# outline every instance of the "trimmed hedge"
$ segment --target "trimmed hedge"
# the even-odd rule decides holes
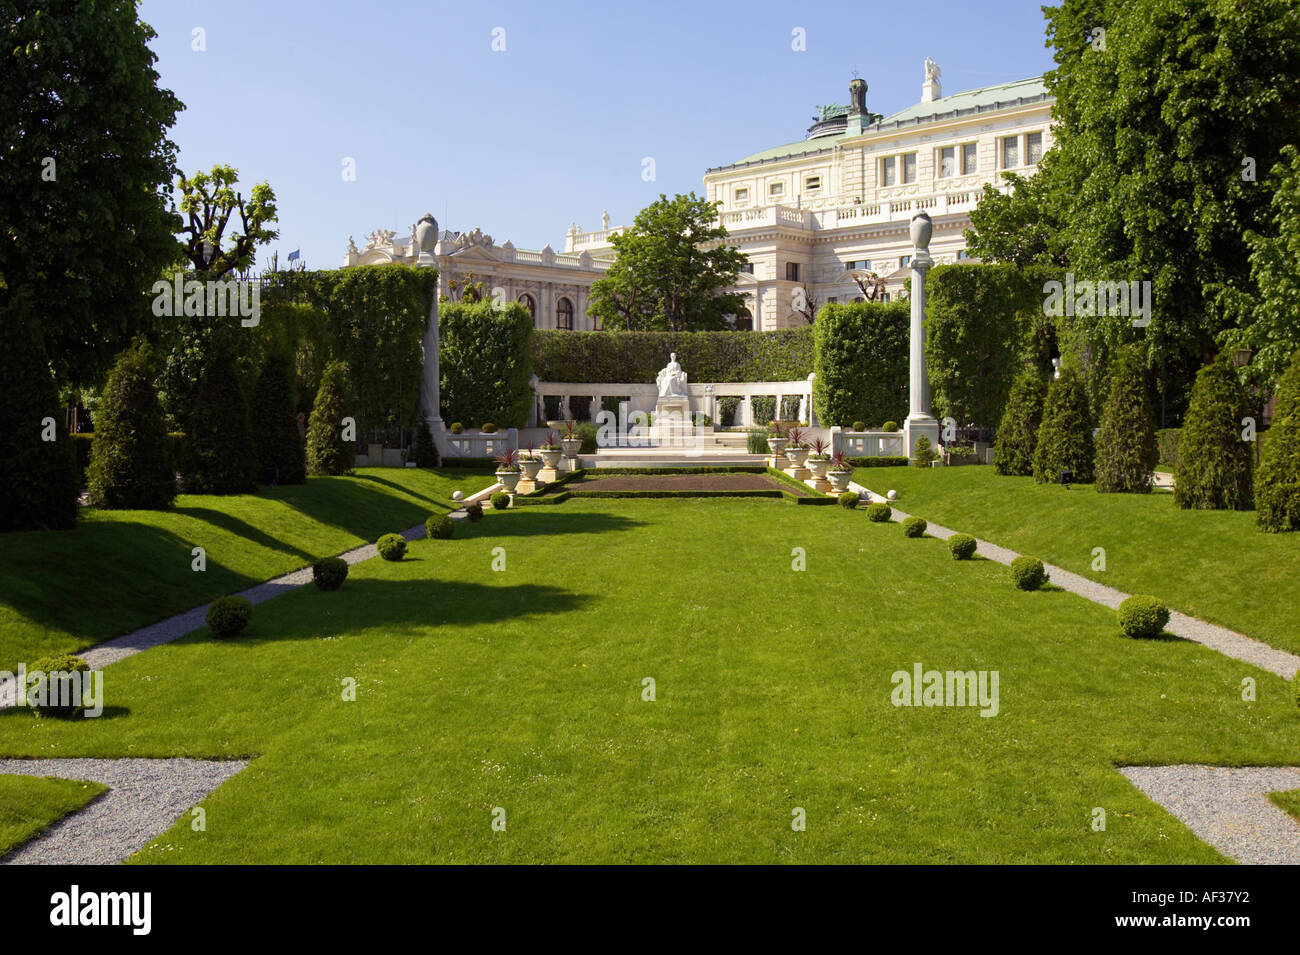
[[[1012,560],[1010,567],[1010,573],[1015,586],[1021,590],[1030,591],[1038,589],[1050,578],[1041,560],[1028,556],[1019,556]]]
[[[846,426],[859,419],[874,421],[906,417],[908,405],[909,343],[909,305],[905,302],[864,302],[847,304],[826,304],[819,310],[814,327],[814,406],[818,418],[824,426]]]
[[[431,539],[451,539],[454,535],[455,520],[445,514],[433,514],[425,522],[426,535]]]
[[[532,402],[531,377],[533,373],[533,319],[522,303],[514,302],[497,309],[490,300],[476,303],[445,303],[439,306],[440,362],[442,417],[448,421],[494,422],[503,427],[521,427],[526,424]]]
[[[977,548],[977,541],[973,536],[959,533],[948,537],[948,547],[954,560],[967,560],[974,556]]]
[[[504,491],[499,491],[492,494],[489,499],[492,508],[498,510],[503,510],[510,507],[510,495]]]
[[[1278,387],[1273,420],[1262,451],[1262,459],[1255,478],[1255,500],[1258,526],[1269,532],[1300,531],[1300,353],[1298,353],[1284,374]]]
[[[176,476],[170,453],[164,412],[155,388],[157,373],[150,351],[143,341],[138,341],[120,354],[110,373],[97,412],[86,477],[90,503],[108,509],[165,509],[171,506],[176,495]]]
[[[1129,638],[1157,638],[1162,633],[1170,618],[1170,611],[1160,599],[1147,595],[1133,595],[1122,601],[1117,609],[1117,617],[1121,631]]]
[[[405,555],[407,548],[407,542],[400,534],[390,533],[380,536],[376,543],[377,551],[383,560],[393,562],[401,561]]]
[[[253,436],[259,470],[259,479],[273,475],[277,484],[294,485],[306,483],[305,445],[299,434],[297,420],[296,376],[292,359],[283,353],[274,353],[267,358],[256,382],[250,412],[254,425]]]
[[[232,356],[218,352],[212,355],[205,364],[186,432],[188,438],[183,472],[185,489],[192,493],[230,494],[251,492],[256,488],[257,461],[247,400],[241,388],[235,361]]]
[[[1179,442],[1179,461],[1174,488],[1174,504],[1185,509],[1214,509],[1247,510],[1253,507],[1253,448],[1241,435],[1243,418],[1249,414],[1249,402],[1235,370],[1222,358],[1208,364],[1198,372]]]
[[[1121,350],[1112,367],[1111,382],[1101,419],[1096,445],[1096,491],[1104,493],[1149,493],[1152,489],[1152,472],[1158,462],[1159,455],[1155,436],[1154,415],[1145,377],[1145,367],[1136,346],[1127,346]]]
[[[910,465],[909,458],[905,456],[881,456],[877,457],[850,457],[846,459],[851,466],[855,468],[890,467],[901,467]]]
[[[857,508],[860,501],[860,496],[857,492],[849,491],[845,491],[840,494],[837,499],[837,503],[844,508],[849,510]]]
[[[993,463],[996,474],[1007,476],[1029,476],[1033,474],[1034,459],[1047,391],[1047,384],[1042,375],[1032,369],[1025,369],[1014,381],[995,439]]]
[[[484,512],[481,504],[476,502],[465,507],[467,519],[472,523],[476,523],[482,520],[484,516]]]
[[[768,332],[721,332],[534,331],[532,344],[533,370],[542,382],[613,383],[653,381],[673,351],[693,382],[721,382],[792,381],[804,379],[813,370],[814,350],[812,326]]]
[[[82,659],[69,653],[36,660],[27,667],[28,675],[38,672],[43,676],[23,687],[25,704],[38,714],[68,717],[84,711],[85,677],[81,677],[82,684],[80,696],[74,695],[71,674],[76,673],[89,674],[92,668]],[[63,700],[68,700],[68,706],[60,705]]]
[[[1094,475],[1095,452],[1092,434],[1092,420],[1086,391],[1080,376],[1073,366],[1068,364],[1061,369],[1060,377],[1049,383],[1033,459],[1035,483],[1055,483],[1061,470],[1073,471],[1073,483],[1092,483]]]
[[[920,538],[924,536],[928,525],[924,519],[916,516],[912,516],[905,519],[902,523],[902,529],[904,536],[911,538]]]
[[[224,639],[238,635],[246,629],[252,614],[252,604],[248,599],[240,596],[222,596],[211,602],[205,616],[205,621],[215,637]]]
[[[74,449],[62,424],[64,415],[27,296],[8,295],[0,283],[0,404],[6,419],[0,431],[0,531],[76,527],[78,484]],[[54,442],[42,440],[47,417],[55,422]]]
[[[340,362],[331,362],[323,373],[320,386],[314,402],[307,429],[306,456],[308,472],[314,475],[337,475],[349,473],[355,465],[356,441],[343,441],[343,417],[356,417],[349,412],[351,398],[347,368]]]
[[[329,557],[313,563],[313,581],[319,589],[329,591],[338,590],[347,578],[349,571],[349,565],[342,557]]]
[[[880,502],[872,502],[867,509],[867,516],[870,521],[875,522],[887,522],[891,519],[892,513],[892,508],[887,504]]]

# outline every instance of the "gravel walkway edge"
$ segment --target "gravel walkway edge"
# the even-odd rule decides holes
[[[1258,667],[1291,681],[1300,670],[1300,656],[1276,648],[1243,634],[1173,610],[1166,630],[1176,636],[1199,643],[1224,655]],[[1130,594],[1099,583],[1055,565],[1044,562],[1052,583],[1067,591],[1114,610]],[[977,554],[1008,566],[1018,556],[1017,552],[977,538]],[[898,509],[895,503],[855,482],[850,482],[850,488],[871,501],[889,503],[892,509],[892,520],[900,522],[911,515]],[[929,522],[925,533],[942,540],[960,532]]]

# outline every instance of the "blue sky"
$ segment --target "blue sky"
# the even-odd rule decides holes
[[[867,107],[887,115],[918,100],[926,55],[940,63],[946,93],[1034,76],[1052,67],[1038,3],[950,0],[881,3],[673,2],[591,4],[578,2],[329,2],[143,0],[140,16],[153,27],[161,82],[187,104],[172,132],[186,174],[222,161],[238,168],[243,185],[267,179],[277,193],[281,236],[258,260],[300,248],[309,268],[339,266],[350,234],[364,248],[364,235],[381,226],[404,234],[426,210],[453,231],[477,228],[521,248],[561,250],[569,221],[594,230],[606,208],[615,224],[625,223],[660,193],[701,192],[703,171],[765,148],[802,138],[817,104],[848,102],[847,85],[855,68],[869,84]],[[656,181],[642,180],[642,158],[654,158]],[[342,179],[344,157],[356,159],[356,181]],[[791,49],[794,29],[805,30],[806,51]],[[504,29],[505,51],[492,50],[494,29]],[[193,50],[195,28],[204,30],[205,52]]]

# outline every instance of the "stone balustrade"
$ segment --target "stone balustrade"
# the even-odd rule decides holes
[[[842,452],[848,457],[866,457],[907,456],[904,432],[866,431],[861,432],[845,431],[838,427],[831,428],[831,455]]]

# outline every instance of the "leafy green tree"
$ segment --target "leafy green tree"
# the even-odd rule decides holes
[[[355,440],[344,441],[344,418],[349,417],[350,393],[347,370],[343,363],[335,361],[326,366],[313,406],[307,433],[307,464],[309,473],[315,475],[338,475],[350,472],[354,468],[356,447]]]
[[[0,282],[0,408],[4,409],[6,424],[0,431],[0,531],[74,528],[77,516],[78,476],[71,441],[62,426],[62,411],[27,292],[10,293]]]
[[[286,355],[277,352],[267,358],[257,380],[251,404],[254,443],[259,470],[263,472],[274,472],[278,484],[303,484],[306,480],[305,446],[298,432],[296,382],[293,361]]]
[[[109,509],[164,509],[172,506],[176,493],[176,478],[171,459],[165,417],[155,389],[156,370],[149,347],[139,339],[119,356],[110,373],[94,418],[95,428],[87,477],[90,503]]]
[[[727,231],[717,220],[717,205],[690,193],[669,198],[664,195],[636,215],[632,228],[610,239],[617,257],[605,275],[591,285],[588,312],[600,318],[605,328],[637,331],[652,330],[723,330],[726,326],[725,316],[739,313],[745,307],[743,295],[723,291],[736,283],[739,269],[748,260],[742,252],[726,243]]]
[[[1097,438],[1096,457],[1096,488],[1098,492],[1149,493],[1152,487],[1152,473],[1159,459],[1151,401],[1144,363],[1137,348],[1130,346],[1122,350],[1115,364]]]
[[[1049,152],[1039,164],[1036,174],[1027,177],[1016,173],[1004,173],[1003,178],[1011,188],[1008,193],[987,183],[971,216],[971,227],[964,232],[969,254],[990,263],[1007,263],[1023,267],[1034,263],[1062,267],[1068,264],[1065,249],[1065,234],[1061,227],[1060,212],[1052,191],[1057,180],[1053,170],[1057,156]]]
[[[234,494],[255,491],[257,472],[257,457],[251,429],[248,403],[242,388],[234,357],[219,350],[208,357],[198,387],[196,403],[185,428],[187,453],[183,469],[185,489],[193,493]]]
[[[1037,483],[1051,483],[1057,481],[1061,470],[1073,471],[1073,480],[1078,483],[1092,483],[1094,466],[1094,444],[1092,434],[1092,421],[1086,391],[1080,375],[1072,364],[1067,364],[1061,368],[1060,376],[1049,383],[1034,455],[1034,478]]]
[[[187,221],[180,232],[188,237],[183,244],[185,257],[190,262],[197,277],[203,280],[216,280],[231,272],[245,271],[254,264],[257,247],[276,239],[280,233],[271,226],[278,220],[273,188],[266,182],[254,184],[247,200],[237,191],[238,173],[233,166],[217,164],[208,172],[198,172],[189,178],[180,174],[177,188],[181,194],[180,209]],[[223,240],[236,212],[239,218],[238,230],[229,232],[230,246],[223,249]]]
[[[996,473],[1005,476],[1028,476],[1034,473],[1033,464],[1048,386],[1042,375],[1032,368],[1024,368],[1013,383],[995,439],[993,463]]]
[[[1255,500],[1258,524],[1267,531],[1300,531],[1300,352],[1297,352],[1281,381],[1277,393],[1272,422],[1262,447],[1262,458],[1255,480]]]
[[[1197,375],[1188,412],[1179,439],[1174,499],[1179,508],[1249,510],[1253,503],[1253,446],[1242,438],[1243,420],[1249,413],[1248,398],[1233,368],[1221,358],[1206,365]]]
[[[439,467],[439,455],[427,419],[421,416],[416,425],[414,439],[412,445],[411,458],[419,468],[431,469]]]
[[[147,44],[157,35],[139,18],[132,0],[53,0],[41,3],[6,4],[7,13],[0,16],[0,140],[4,145],[0,176],[0,273],[10,289],[30,288],[40,303],[40,335],[58,380],[88,386],[97,383],[113,358],[138,333],[155,327],[144,292],[176,255],[176,217],[168,212],[165,195],[173,176],[176,148],[166,135],[182,105],[170,91],[159,89],[154,54]]]
[[[929,275],[925,349],[934,409],[939,416],[951,416],[960,424],[992,425],[1001,418],[1016,370],[1027,356],[1032,335],[1033,313],[1041,314],[1041,296],[1027,283],[1024,273],[1012,265],[939,265]]]

